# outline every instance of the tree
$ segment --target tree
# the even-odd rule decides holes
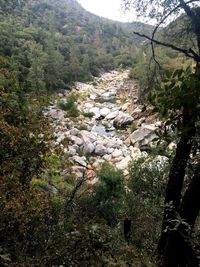
[[[198,106],[200,94],[199,90],[200,80],[200,9],[196,0],[187,1],[181,0],[160,1],[156,0],[148,1],[144,0],[142,1],[136,0],[133,4],[140,15],[156,19],[158,23],[154,29],[151,37],[137,32],[134,33],[149,40],[150,39],[154,58],[157,62],[154,48],[156,44],[173,49],[189,58],[192,58],[195,63],[195,71],[193,72],[178,70],[174,72],[161,88],[156,87],[163,92],[152,95],[151,100],[155,99],[158,101],[151,101],[158,105],[156,109],[164,115],[168,115],[168,124],[175,128],[178,133],[178,141],[175,155],[169,172],[168,183],[166,188],[164,212],[162,229],[158,249],[160,257],[160,261],[159,266],[173,267],[180,266],[199,266],[199,261],[191,241],[196,219],[197,219],[200,208],[200,179],[199,175],[200,165],[199,157],[195,157],[193,151],[198,152],[199,148],[198,137],[199,106]],[[175,19],[179,14],[183,14],[187,19],[187,23],[175,28],[177,37],[184,33],[190,32],[194,41],[193,48],[190,41],[188,47],[179,40],[179,46],[173,43],[169,43],[156,38],[157,31],[162,24],[167,22],[170,18]],[[192,172],[189,177],[185,191],[184,189],[187,177],[187,170],[190,165],[192,168]],[[134,2],[130,0],[124,0],[125,6],[130,7]]]
[[[45,70],[47,59],[47,55],[44,53],[41,45],[35,43],[31,43],[30,48],[30,50],[29,59],[31,63],[31,68],[30,66],[28,77],[28,81],[30,82],[30,86],[36,95],[40,95],[43,91],[43,94],[46,88],[45,81]]]

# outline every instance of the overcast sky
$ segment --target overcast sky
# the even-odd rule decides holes
[[[122,6],[122,0],[78,0],[79,3],[87,10],[97,15],[114,20],[126,22],[126,21],[130,22],[134,20],[136,20],[136,18],[133,14],[133,11],[125,14],[122,10],[121,4]]]

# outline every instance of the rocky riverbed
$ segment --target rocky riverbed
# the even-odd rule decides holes
[[[123,170],[125,174],[127,173],[128,165],[131,160],[143,156],[147,156],[147,152],[145,151],[144,147],[149,145],[156,136],[155,131],[161,123],[154,118],[154,123],[150,123],[149,118],[144,117],[141,106],[138,102],[137,95],[137,86],[133,81],[130,89],[130,82],[127,83],[128,77],[128,71],[113,71],[104,74],[92,84],[76,83],[71,91],[79,95],[77,102],[78,109],[80,110],[80,116],[77,118],[69,118],[64,110],[60,109],[58,103],[67,99],[69,95],[68,90],[58,94],[55,101],[45,110],[45,115],[49,117],[54,129],[55,141],[55,145],[59,145],[69,157],[73,164],[72,170],[77,176],[81,176],[84,169],[96,170],[104,160],[115,165],[118,169]],[[62,141],[67,139],[66,146]]]

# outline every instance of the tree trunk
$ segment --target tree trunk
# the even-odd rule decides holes
[[[174,228],[176,223],[177,215],[177,211],[180,204],[181,198],[181,193],[184,179],[185,175],[185,171],[189,157],[191,152],[192,144],[192,139],[194,136],[196,131],[195,126],[195,122],[196,118],[195,111],[190,110],[188,107],[184,107],[183,114],[182,130],[182,135],[178,144],[177,145],[176,154],[173,161],[169,174],[169,178],[166,190],[165,203],[163,222],[161,235],[160,240],[158,246],[158,251],[161,258],[167,254],[171,254],[171,256],[168,255],[170,262],[170,257],[174,259],[173,252],[171,248],[176,244],[175,248],[180,247],[179,242],[180,244],[180,238],[177,239],[178,244],[170,242],[178,235],[170,233]],[[177,265],[159,265],[162,266],[179,266]],[[171,253],[168,253],[170,249]],[[176,257],[178,256],[176,253]]]

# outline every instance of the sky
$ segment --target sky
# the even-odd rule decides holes
[[[124,13],[122,10],[122,0],[78,0],[79,3],[87,10],[99,16],[107,18],[118,21],[126,22],[130,22],[134,20],[136,20],[136,16],[133,15],[133,11]]]

